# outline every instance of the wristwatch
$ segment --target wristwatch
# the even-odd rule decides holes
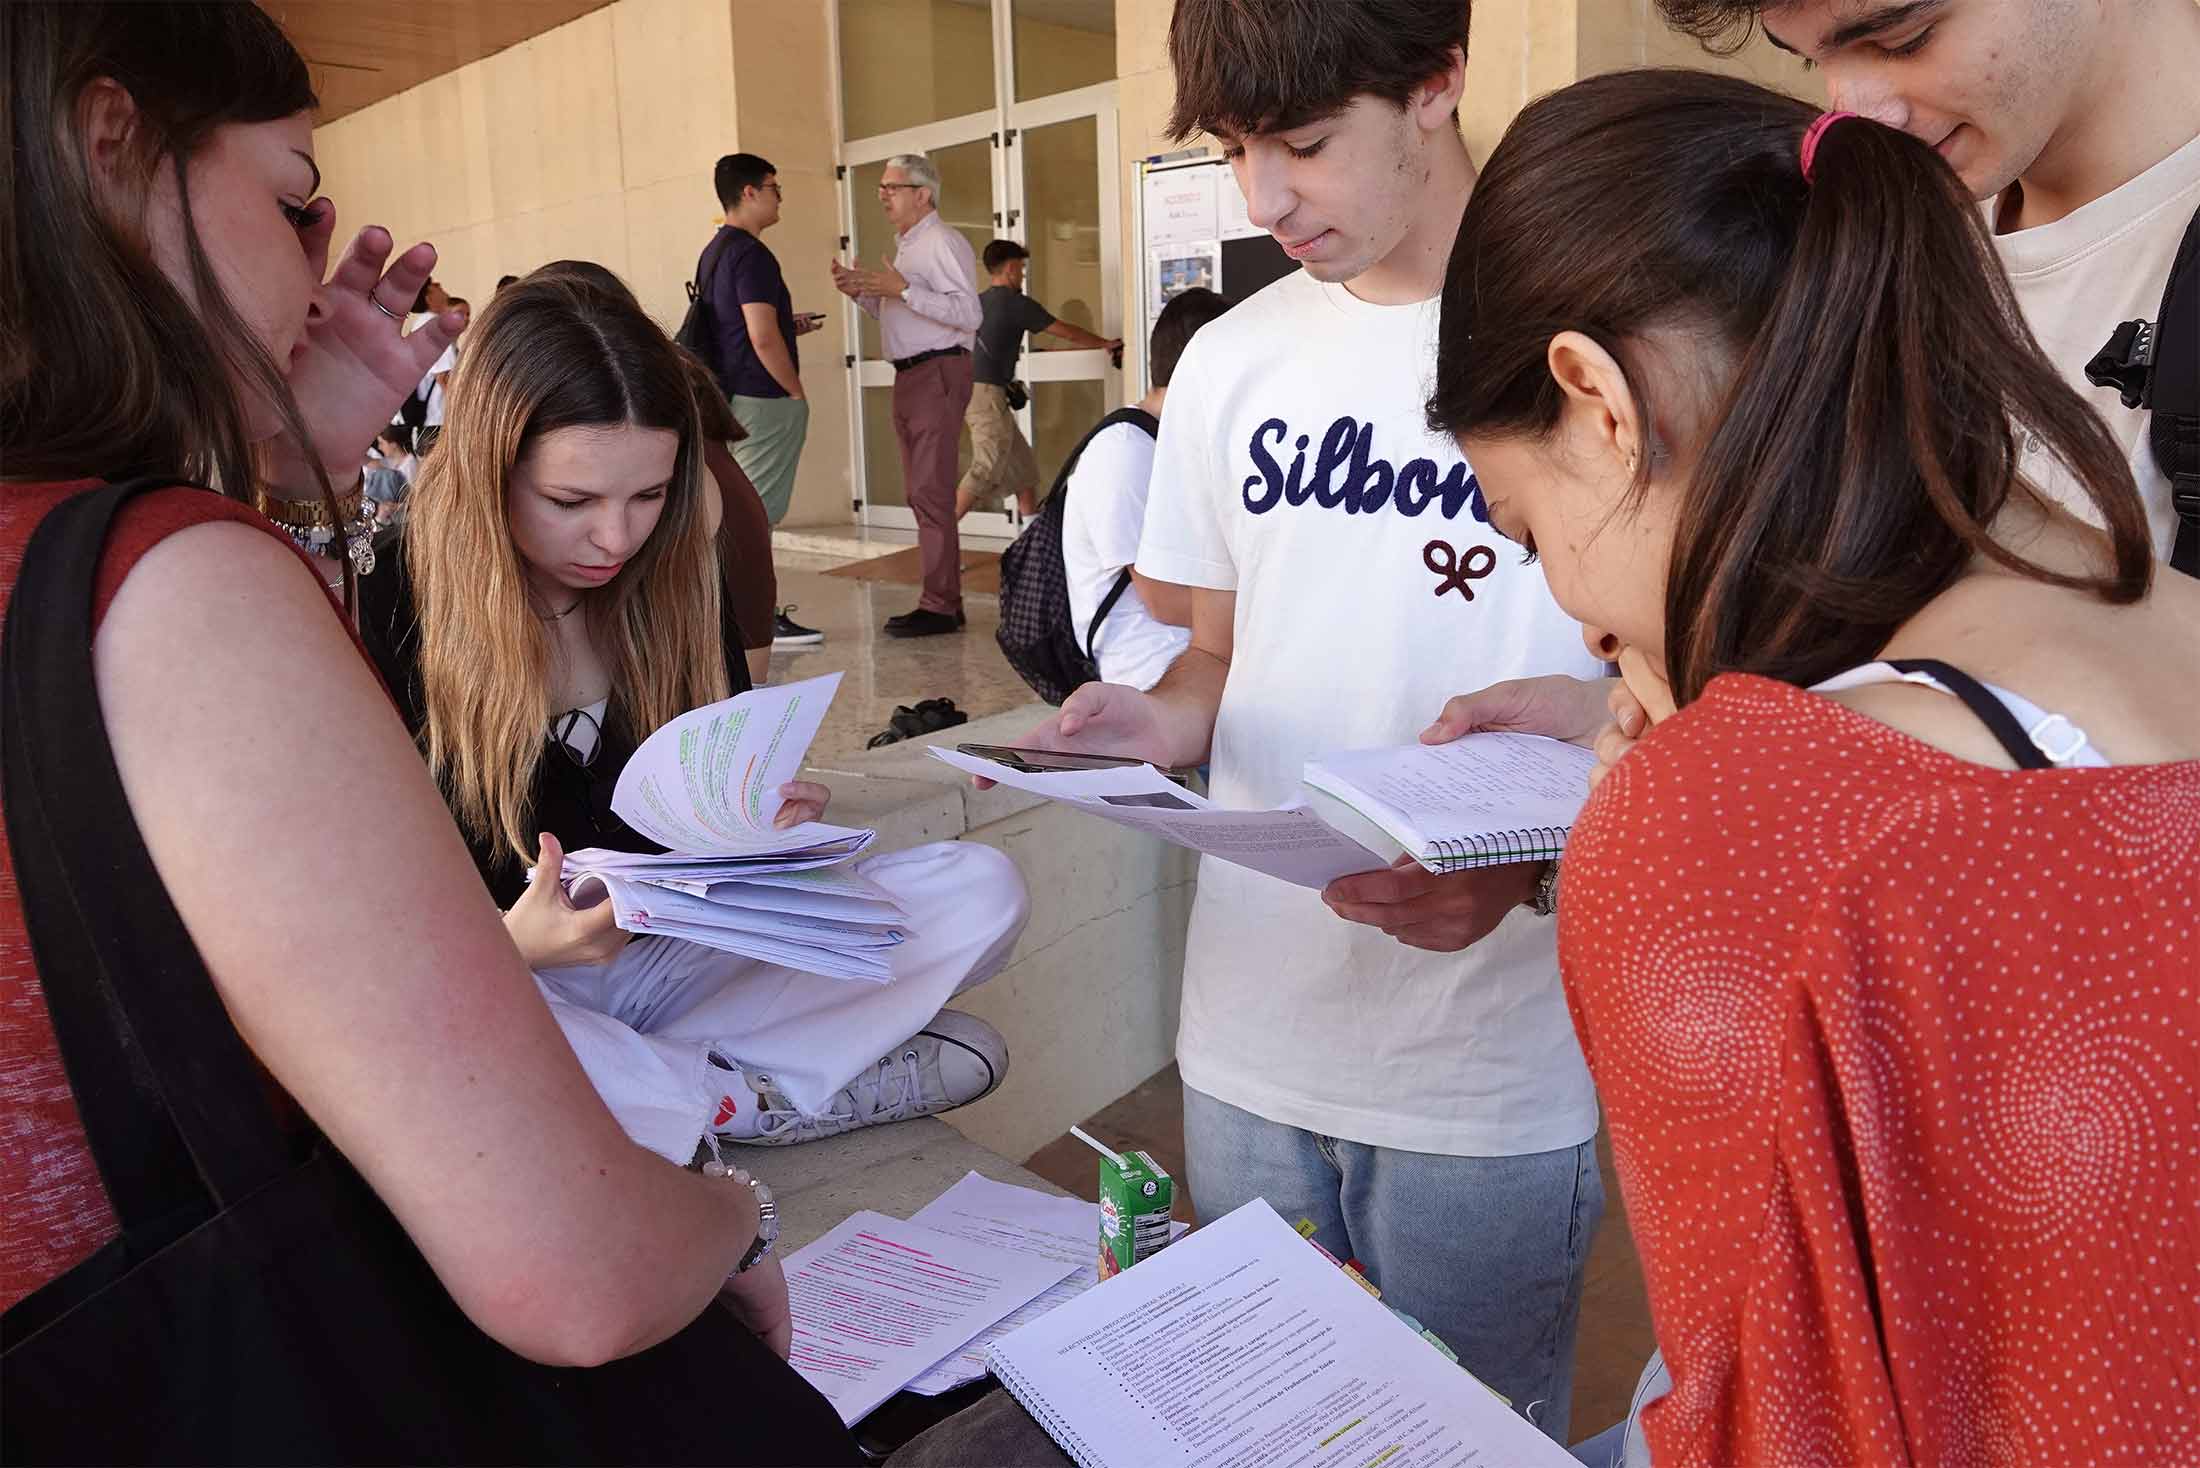
[[[1557,860],[1545,863],[1532,897],[1524,904],[1538,916],[1549,917],[1555,914],[1558,893],[1560,865]]]
[[[745,1273],[772,1252],[780,1231],[775,1199],[770,1187],[743,1169],[731,1167],[716,1158],[703,1162],[702,1173],[710,1177],[730,1177],[751,1189],[757,1199],[759,1219],[757,1237],[732,1271],[733,1277]]]
[[[906,283],[904,287],[897,298],[905,304],[908,303],[910,294],[912,287]]]

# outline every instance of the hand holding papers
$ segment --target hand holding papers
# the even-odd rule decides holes
[[[1408,746],[1341,753],[1306,765],[1307,797],[1269,811],[1228,811],[1175,784],[1149,764],[1094,771],[1032,772],[935,746],[932,756],[970,774],[1075,805],[1086,812],[1298,885],[1319,889],[1339,877],[1381,869],[1402,849],[1433,873],[1556,857],[1585,797],[1594,754],[1559,741],[1530,735],[1487,732],[1440,746]]]
[[[1318,891],[1339,876],[1384,868],[1389,863],[1367,848],[1335,831],[1301,805],[1275,811],[1233,811],[1217,808],[1203,797],[1172,782],[1151,765],[1078,772],[1028,773],[991,761],[934,746],[932,756],[964,772],[1074,805],[1090,814]]]
[[[620,929],[678,938],[831,977],[890,982],[890,951],[907,936],[906,914],[884,890],[856,873],[821,871],[863,851],[876,833],[811,821],[778,831],[772,824],[784,803],[779,790],[797,774],[842,675],[756,690],[682,715],[654,732],[631,757],[614,789],[613,810],[635,831],[673,850],[660,855],[591,848],[569,854],[564,868],[568,887],[584,901],[591,883],[606,891]]]

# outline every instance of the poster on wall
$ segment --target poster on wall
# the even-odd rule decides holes
[[[1139,299],[1145,318],[1135,329],[1144,341],[1164,305],[1173,296],[1194,287],[1216,290],[1235,303],[1298,268],[1266,231],[1250,222],[1246,201],[1227,162],[1213,154],[1148,159],[1143,163],[1138,198],[1139,250],[1135,257],[1145,274]],[[1143,391],[1143,355],[1138,386]]]
[[[1149,305],[1150,317],[1156,317],[1169,299],[1187,289],[1220,290],[1221,256],[1220,242],[1211,238],[1200,243],[1162,246],[1151,250],[1148,277],[1152,287]]]
[[[1145,183],[1145,210],[1147,243],[1150,248],[1204,244],[1219,239],[1217,184],[1216,171],[1210,168],[1186,168],[1146,174]]]

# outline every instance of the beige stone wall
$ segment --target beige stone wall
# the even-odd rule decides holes
[[[593,258],[621,274],[668,329],[685,310],[684,283],[718,218],[710,171],[722,153],[747,149],[772,159],[787,191],[783,223],[770,235],[799,308],[826,311],[827,327],[801,341],[813,417],[789,526],[848,524],[852,496],[842,320],[827,268],[838,241],[839,85],[850,89],[855,115],[878,114],[885,98],[919,83],[962,100],[987,92],[985,9],[948,0],[869,0],[900,17],[894,49],[854,47],[835,86],[829,0],[619,0],[601,10],[318,129],[315,147],[342,224],[383,223],[404,243],[429,238],[442,254],[437,274],[454,292],[485,303],[497,278],[561,257]],[[1721,63],[1661,25],[1649,0],[1477,0],[1462,128],[1476,158],[1484,157],[1526,100],[1592,72],[1640,64],[1722,65],[1785,86],[1803,81],[1793,62],[1761,45]],[[1171,147],[1162,133],[1173,95],[1165,42],[1173,0],[1115,0],[1125,264],[1122,320],[1138,320],[1132,227],[1136,160]],[[1094,72],[1091,34],[1027,26],[1020,63],[1034,74],[1028,94],[1047,81],[1080,82]]]
[[[845,523],[850,499],[841,331],[827,266],[839,236],[833,168],[837,151],[826,0],[619,0],[608,7],[317,129],[316,153],[343,228],[382,223],[403,243],[427,238],[439,248],[438,279],[480,307],[501,273],[522,274],[554,258],[592,258],[620,274],[667,330],[677,326],[686,304],[683,286],[719,218],[711,174],[718,156],[744,148],[773,159],[787,191],[785,220],[771,235],[799,308],[826,311],[828,327],[802,341],[814,422],[789,523]]]
[[[810,427],[786,526],[846,525],[851,520],[852,480],[847,426],[849,409],[841,297],[833,290],[829,269],[839,237],[837,165],[839,138],[831,63],[829,0],[732,0],[732,47],[736,114],[732,140],[711,156],[736,149],[758,153],[775,164],[784,193],[781,222],[766,236],[780,263],[797,309],[825,312],[825,327],[800,339],[803,385],[811,404]],[[717,204],[707,181],[702,193],[704,212],[713,214]],[[701,243],[688,250],[689,270]]]

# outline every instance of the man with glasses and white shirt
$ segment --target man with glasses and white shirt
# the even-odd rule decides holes
[[[940,181],[935,165],[921,153],[890,158],[877,185],[885,216],[897,231],[895,254],[875,271],[833,263],[835,287],[879,321],[883,351],[894,363],[893,416],[908,502],[918,521],[924,586],[917,608],[888,620],[884,630],[899,638],[953,633],[962,627],[959,542],[955,510],[959,439],[973,384],[972,342],[982,319],[974,251],[966,239],[938,216]]]

